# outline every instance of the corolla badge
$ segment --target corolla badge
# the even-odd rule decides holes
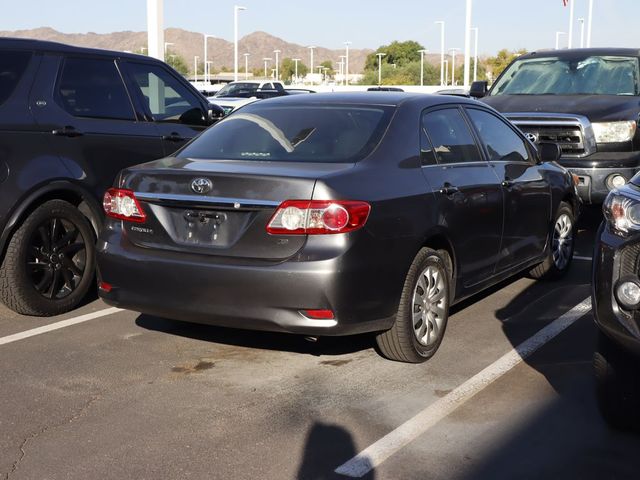
[[[210,192],[213,188],[213,184],[211,180],[206,178],[195,178],[191,183],[191,188],[195,193],[200,194],[206,194]]]
[[[525,136],[530,142],[535,143],[538,141],[538,135],[534,133],[528,132],[524,134],[526,135]]]

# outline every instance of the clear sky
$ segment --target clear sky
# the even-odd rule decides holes
[[[207,33],[229,40],[233,40],[233,4],[241,4],[249,9],[240,13],[240,36],[260,30],[302,45],[313,44],[330,48],[341,48],[344,41],[352,41],[352,48],[375,48],[395,40],[416,40],[433,53],[440,50],[439,28],[433,21],[442,20],[446,22],[446,47],[463,47],[465,0],[370,0],[366,1],[332,0],[165,0],[165,26]],[[141,31],[146,29],[146,0],[0,0],[0,30],[13,30],[47,26],[68,33],[96,32],[101,33],[128,30]],[[480,28],[479,45],[481,54],[492,54],[501,48],[519,49],[551,48],[555,45],[555,31],[569,31],[569,7],[562,7],[562,0],[474,0],[473,24]],[[640,0],[594,0],[592,46],[615,46],[640,47]],[[588,0],[575,0],[576,17],[587,17]],[[576,20],[574,28],[574,45],[579,46],[580,28]]]

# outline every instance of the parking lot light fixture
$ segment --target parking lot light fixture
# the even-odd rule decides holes
[[[250,55],[250,53],[244,53],[245,61],[245,80],[249,79],[248,78],[248,59]]]
[[[264,64],[264,77],[267,78],[267,71],[268,61],[269,63],[272,59],[268,57],[264,57],[266,58],[263,58]]]
[[[575,0],[570,0],[569,3],[569,19],[568,42],[568,48],[571,49],[573,45],[573,30],[574,16],[575,4]]]
[[[298,62],[302,59],[297,58],[293,58],[292,61],[294,61],[295,67],[295,82],[298,83]]]
[[[471,30],[472,10],[472,6],[473,0],[466,0],[465,30],[465,34],[464,39],[465,39],[464,52],[464,61],[463,84],[465,88],[468,88],[470,84],[470,70],[471,48]]]
[[[451,85],[454,86],[456,85],[455,72],[455,65],[456,53],[461,50],[459,49],[461,48],[452,48],[448,50],[451,52]]]
[[[203,58],[204,64],[204,79],[205,83],[210,81],[210,76],[208,66],[209,62],[208,61],[208,47],[207,43],[209,38],[217,38],[213,35],[204,34],[204,60]]]
[[[198,80],[197,73],[199,56],[194,56],[194,82],[197,82]]]
[[[418,51],[421,55],[421,61],[420,80],[420,85],[424,87],[424,56],[428,51],[424,49],[418,50]]]
[[[342,55],[340,56],[341,62],[341,64],[342,74],[341,82],[344,86],[345,82],[345,62],[346,56]]]
[[[566,35],[566,32],[557,31],[556,33],[556,37],[555,48],[556,50],[560,49],[560,38],[562,35]]]
[[[307,47],[310,51],[310,71],[313,75],[313,71],[314,65],[313,66],[314,60],[314,49],[318,47],[313,46],[309,46]]]
[[[281,52],[281,50],[277,49],[275,51],[274,49],[275,57],[275,80],[278,81],[279,79],[279,55]]]
[[[591,47],[592,21],[593,15],[593,0],[589,0],[588,15],[587,36],[586,43],[586,47],[589,48]]]
[[[345,65],[345,85],[349,85],[349,46],[352,42],[348,41],[344,42],[346,53],[345,58],[346,56]]]
[[[580,23],[580,48],[584,48],[585,30],[585,19],[583,18],[578,18],[578,22]]]
[[[174,43],[170,42],[164,42],[164,48],[165,56],[167,55],[168,47],[168,46],[172,46],[175,45]]]
[[[381,85],[381,77],[382,61],[382,57],[386,56],[386,53],[376,53],[376,55],[378,58],[378,85]]]
[[[444,86],[448,85],[448,71],[449,61],[445,59],[444,62],[445,69]]]
[[[234,81],[238,81],[238,12],[246,10],[246,7],[235,5],[234,8]]]
[[[474,31],[474,64],[473,77],[473,81],[477,81],[478,65],[478,34],[479,30],[478,27],[475,27],[470,30]]]
[[[445,21],[436,21],[435,24],[439,24],[441,27],[441,84],[442,86],[446,85],[445,72]]]

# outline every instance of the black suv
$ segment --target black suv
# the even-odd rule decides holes
[[[179,74],[162,62],[145,56],[74,47],[56,43],[18,39],[0,39],[0,301],[18,313],[33,315],[54,315],[73,309],[83,298],[93,282],[95,265],[94,255],[96,234],[102,222],[101,197],[122,168],[171,154],[221,116],[222,110],[210,104]]]
[[[536,52],[518,57],[500,76],[488,93],[486,82],[474,82],[470,94],[474,97],[484,97],[484,101],[502,113],[520,128],[532,142],[554,142],[562,148],[562,156],[559,162],[579,177],[578,192],[585,203],[600,204],[611,189],[624,185],[640,168],[640,133],[637,129],[640,111],[640,51],[636,49],[607,48]]]

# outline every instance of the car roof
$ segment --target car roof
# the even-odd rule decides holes
[[[540,51],[536,51],[520,56],[519,59],[526,59],[542,57],[573,58],[583,58],[589,56],[627,56],[640,57],[640,49],[626,48],[581,48],[579,49],[542,50]]]
[[[74,46],[56,42],[40,40],[19,38],[4,37],[0,39],[0,50],[27,50],[78,54],[99,55],[140,60],[147,60],[151,62],[161,62],[155,58],[143,55],[125,52]]]
[[[318,93],[311,95],[298,95],[284,96],[267,99],[256,102],[256,104],[282,105],[299,104],[309,105],[322,104],[345,105],[343,104],[356,105],[370,105],[393,106],[397,107],[403,104],[408,103],[418,102],[428,107],[442,104],[461,103],[477,104],[476,100],[471,100],[460,97],[456,97],[419,93],[376,91],[377,92],[362,91],[356,92],[340,92]]]

